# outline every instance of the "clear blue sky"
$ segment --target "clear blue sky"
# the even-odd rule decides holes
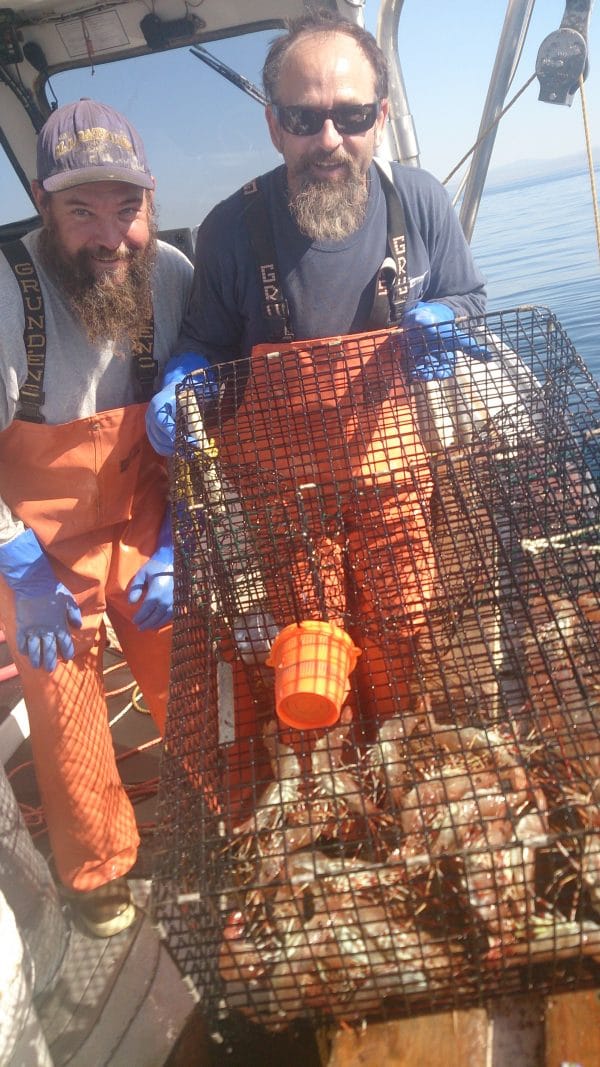
[[[157,181],[161,226],[192,225],[200,221],[212,205],[249,178],[275,164],[279,158],[271,147],[261,106],[184,50],[101,66],[92,74],[89,70],[58,75],[52,81],[60,104],[84,95],[104,101],[125,112],[141,131]],[[505,0],[406,0],[400,21],[399,47],[409,104],[416,124],[422,164],[442,181],[476,139],[488,83],[506,10]],[[538,85],[536,80],[502,121],[490,167],[529,160],[561,158],[584,150],[583,125],[579,93],[570,109],[537,102]],[[560,25],[565,0],[537,0],[524,53],[508,96],[512,95],[533,72],[538,48],[545,37]],[[275,35],[271,33],[212,43],[208,50],[258,84],[267,42]],[[593,9],[589,41],[591,70],[585,86],[595,162],[600,163],[600,10]],[[32,213],[24,194],[7,183],[5,172],[0,175],[1,197],[0,221]],[[378,1],[367,0],[365,16],[368,29],[376,31]]]

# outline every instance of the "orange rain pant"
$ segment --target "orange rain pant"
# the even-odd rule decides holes
[[[171,626],[143,633],[130,621],[138,606],[129,606],[126,591],[130,580],[155,549],[167,498],[167,471],[146,440],[143,404],[104,412],[64,425],[37,425],[16,420],[0,436],[0,494],[17,517],[35,532],[46,551],[58,579],[72,592],[82,612],[83,628],[72,632],[76,656],[50,673],[33,667],[16,649],[13,593],[0,578],[0,616],[10,650],[19,670],[29,717],[34,763],[57,871],[65,886],[87,891],[128,872],[135,863],[139,841],[134,812],[121,782],[113,749],[103,682],[104,612],[109,616],[128,663],[160,731],[164,728],[169,677]]]
[[[357,667],[361,700],[376,721],[407,710],[414,667],[415,639],[424,623],[435,580],[433,551],[428,531],[433,484],[425,450],[417,429],[401,363],[397,332],[387,331],[309,342],[296,342],[274,353],[272,345],[256,346],[252,353],[249,379],[240,405],[230,419],[224,410],[218,441],[223,471],[235,484],[263,555],[275,560],[275,573],[265,577],[269,606],[281,603],[280,585],[290,581],[300,618],[326,617],[343,625],[348,614],[356,623],[352,637],[362,650]],[[297,620],[277,617],[280,626]],[[275,498],[269,498],[269,487],[274,487]]]

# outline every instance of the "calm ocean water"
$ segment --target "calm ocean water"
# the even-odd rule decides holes
[[[493,311],[525,304],[541,304],[553,311],[595,378],[600,381],[600,259],[596,241],[589,173],[585,171],[568,172],[514,181],[488,190],[482,200],[472,242],[473,253],[488,283],[488,309]],[[600,176],[597,172],[596,184],[600,184]]]

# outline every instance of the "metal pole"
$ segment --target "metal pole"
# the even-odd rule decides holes
[[[494,66],[479,129],[479,135],[491,126],[501,110],[524,44],[535,0],[509,0]],[[494,125],[475,150],[467,181],[460,211],[460,221],[467,240],[471,239],[498,127]]]
[[[416,132],[412,115],[410,114],[398,51],[398,26],[404,0],[381,0],[376,35],[377,40],[388,61],[389,85],[390,122],[386,132],[386,141],[384,147],[389,158],[398,160],[404,164],[419,166],[419,152]]]

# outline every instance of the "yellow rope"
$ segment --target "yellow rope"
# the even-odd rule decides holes
[[[600,217],[598,207],[598,200],[596,188],[595,175],[592,155],[591,140],[587,115],[587,111],[584,88],[584,82],[583,75],[580,75],[579,84],[584,128],[589,171],[597,244],[599,257],[600,259]]]

